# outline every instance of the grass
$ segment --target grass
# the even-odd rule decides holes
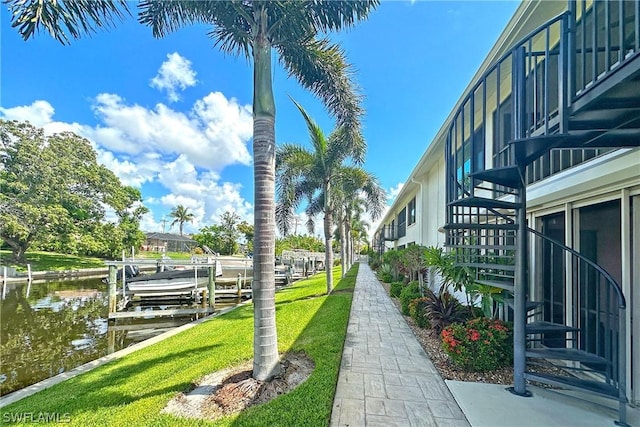
[[[72,255],[51,252],[31,251],[25,254],[26,261],[24,265],[12,264],[11,266],[17,267],[17,271],[27,271],[26,264],[31,264],[32,271],[68,270],[75,270],[80,269],[105,267],[104,260],[99,258],[89,257],[83,257]],[[8,250],[0,250],[0,260],[9,258],[12,252]]]
[[[317,365],[309,379],[293,391],[268,403],[250,408],[241,414],[212,422],[208,421],[184,419],[160,413],[165,404],[177,393],[187,390],[204,375],[252,359],[253,307],[248,305],[206,322],[161,342],[57,385],[2,409],[0,417],[5,420],[13,414],[32,412],[68,414],[73,425],[112,426],[210,426],[326,426],[329,422],[357,272],[357,265],[335,286],[338,291],[328,296],[323,294],[326,284],[324,273],[300,281],[276,294],[276,306],[279,349],[280,353],[292,351],[305,352]],[[339,267],[333,270],[335,282],[339,281]]]

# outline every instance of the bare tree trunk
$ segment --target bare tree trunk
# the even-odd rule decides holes
[[[275,303],[275,278],[274,274],[275,258],[275,106],[272,89],[271,68],[271,47],[266,37],[266,13],[262,10],[257,10],[255,14],[260,26],[253,48],[254,66],[254,98],[253,103],[254,123],[253,134],[255,203],[254,218],[253,296],[254,310],[254,350],[253,377],[258,380],[267,380],[280,372],[277,337]]]

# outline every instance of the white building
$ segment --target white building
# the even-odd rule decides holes
[[[413,171],[376,232],[373,246],[380,252],[409,245],[446,246],[455,250],[461,263],[475,268],[481,281],[504,289],[515,296],[514,311],[508,310],[515,326],[515,373],[515,394],[524,394],[526,378],[566,386],[640,404],[640,338],[640,303],[640,85],[640,0],[570,1],[526,1],[521,4]],[[525,357],[543,358],[574,369],[563,378],[541,378],[524,370]],[[607,270],[612,281],[589,261]],[[624,417],[623,403],[619,416]]]

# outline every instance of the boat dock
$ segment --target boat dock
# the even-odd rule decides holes
[[[234,265],[223,267],[217,257],[203,257],[189,260],[155,259],[125,259],[121,261],[107,261],[108,272],[109,320],[123,319],[190,316],[207,315],[216,311],[215,306],[216,301],[234,299],[241,301],[252,297],[251,280],[247,274],[248,269],[252,277],[252,269],[248,268],[246,259],[232,260]],[[152,280],[154,275],[130,278],[117,276],[129,266],[136,266],[143,270],[155,266],[158,280]],[[163,309],[136,311],[126,310],[131,305],[161,306]],[[169,269],[174,269],[181,279],[168,278],[163,282],[162,277],[171,276]],[[228,277],[229,271],[237,272],[236,277]],[[192,306],[188,308],[181,308],[185,303]],[[227,271],[227,277],[222,277],[222,271]],[[167,306],[179,306],[180,308],[163,308]]]

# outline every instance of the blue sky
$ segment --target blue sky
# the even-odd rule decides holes
[[[131,18],[112,29],[62,46],[43,32],[25,43],[10,25],[10,15],[5,5],[1,6],[0,118],[27,120],[49,132],[72,130],[92,140],[100,161],[116,173],[124,183],[139,188],[150,213],[141,221],[144,231],[163,231],[162,219],[179,203],[187,207],[197,216],[193,224],[185,224],[185,232],[194,232],[204,226],[214,224],[223,212],[232,210],[248,221],[253,222],[252,125],[251,117],[252,69],[243,57],[225,56],[214,47],[205,26],[186,27],[162,39],[153,39],[151,31]],[[331,37],[341,42],[357,73],[354,77],[365,96],[364,132],[368,147],[365,168],[376,175],[393,199],[519,4],[513,1],[391,1],[382,3],[364,23]],[[276,142],[308,144],[307,128],[288,96],[300,102],[328,135],[334,124],[320,103],[275,65],[273,78],[277,109]]]

